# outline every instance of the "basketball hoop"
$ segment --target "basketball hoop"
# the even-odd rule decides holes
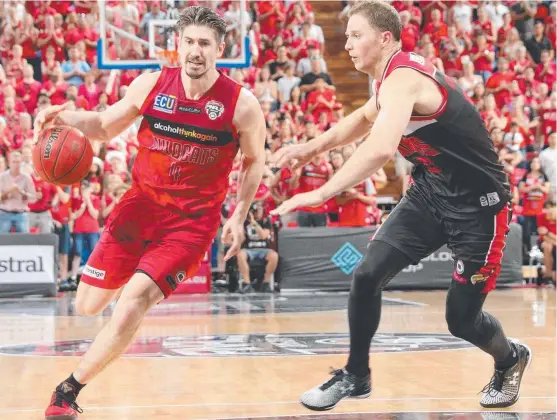
[[[178,66],[179,64],[179,59],[178,52],[175,50],[171,50],[161,49],[155,52],[156,55],[158,60],[160,61],[162,65],[169,66]]]

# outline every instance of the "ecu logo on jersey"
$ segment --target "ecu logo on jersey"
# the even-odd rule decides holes
[[[170,114],[174,114],[176,109],[177,103],[176,97],[172,95],[158,94],[155,98],[153,106],[153,109],[158,111],[163,112]]]

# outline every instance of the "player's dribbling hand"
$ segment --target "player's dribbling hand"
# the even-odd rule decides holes
[[[50,106],[40,111],[37,115],[35,119],[33,127],[34,135],[33,144],[37,144],[39,133],[43,130],[48,127],[48,125],[54,122],[59,113],[65,110],[70,106],[70,102],[66,102],[66,103],[59,105]]]
[[[242,221],[239,221],[237,217],[232,217],[228,219],[223,228],[221,239],[224,243],[232,243],[224,258],[224,261],[227,261],[238,253],[243,242],[244,238],[244,226]]]
[[[280,206],[270,212],[271,215],[278,215],[280,216],[288,213],[300,207],[309,207],[316,206],[323,203],[325,201],[320,188],[306,193],[299,194],[294,196],[288,200],[284,201]]]
[[[282,167],[287,166],[294,170],[296,170],[302,167],[310,161],[316,154],[313,145],[306,143],[291,145],[280,148],[273,156],[272,154],[270,161],[278,167]]]

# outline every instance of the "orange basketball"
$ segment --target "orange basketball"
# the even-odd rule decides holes
[[[42,179],[48,182],[59,185],[71,185],[79,182],[86,177],[90,169],[93,158],[93,151],[90,143],[83,133],[75,128],[67,126],[54,126],[44,130],[39,134],[39,138],[33,150],[33,164]]]

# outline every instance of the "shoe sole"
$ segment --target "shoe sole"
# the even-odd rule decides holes
[[[78,420],[78,417],[73,415],[69,416],[70,415],[60,415],[56,416],[45,416],[45,420]]]
[[[348,396],[341,398],[338,402],[331,406],[322,407],[318,407],[312,406],[306,404],[302,401],[300,401],[303,406],[313,411],[327,411],[332,409],[336,407],[342,400],[347,399],[364,399],[368,398],[371,394],[371,391],[365,394],[354,396]]]
[[[509,403],[502,403],[491,405],[484,405],[480,403],[484,408],[504,408],[509,407],[515,404],[519,400],[520,394],[520,390],[525,372],[529,369],[531,362],[533,358],[533,354],[530,347],[527,345],[522,343],[514,342],[526,348],[529,354],[528,362],[522,372],[517,394],[515,399]]]

